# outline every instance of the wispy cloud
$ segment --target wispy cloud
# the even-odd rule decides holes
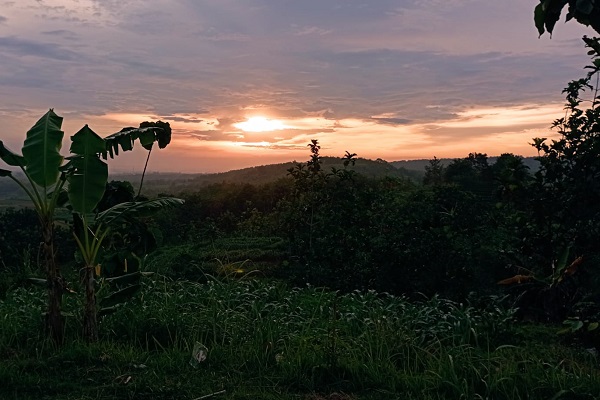
[[[27,56],[41,58],[48,58],[61,61],[69,61],[78,58],[78,54],[71,50],[60,45],[52,43],[46,43],[12,37],[0,37],[0,51],[7,52],[17,56]]]

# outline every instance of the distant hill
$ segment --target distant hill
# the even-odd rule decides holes
[[[252,167],[220,173],[204,174],[169,173],[151,173],[146,175],[144,183],[143,193],[152,196],[162,193],[174,194],[192,190],[197,187],[224,182],[239,184],[246,183],[258,185],[268,183],[288,176],[288,169],[293,168],[298,162],[289,162],[285,163],[274,164]],[[362,175],[374,178],[389,177],[398,177],[410,179],[416,182],[420,182],[424,176],[425,168],[429,163],[428,159],[388,162],[381,159],[374,160],[358,158],[355,166],[351,168]],[[22,189],[9,179],[0,179],[0,208],[13,205],[27,204],[27,198]],[[142,174],[116,174],[110,176],[110,180],[123,180],[130,181],[137,190]],[[330,171],[332,167],[343,169],[343,159],[334,157],[322,157],[324,171]],[[536,171],[540,164],[532,157],[528,157],[523,160],[531,171]],[[440,159],[443,165],[448,165],[453,159]],[[490,157],[489,161],[491,165],[496,161],[497,157]]]
[[[143,191],[144,195],[153,196],[161,193],[176,194],[185,191],[192,191],[197,187],[224,182],[238,184],[248,183],[257,185],[269,183],[288,176],[288,170],[295,166],[298,162],[288,162],[286,163],[274,164],[252,167],[220,173],[202,174],[170,173],[150,173],[145,176]],[[373,160],[358,158],[354,167],[348,166],[361,175],[375,178],[388,177],[400,177],[418,181],[422,180],[423,172],[397,167],[381,159]],[[21,188],[9,179],[0,179],[0,207],[5,207],[23,203],[27,205],[27,198]],[[119,180],[131,182],[137,191],[142,174],[115,174],[110,176],[109,180]],[[343,159],[334,157],[322,157],[322,166],[325,171],[331,171],[331,168],[343,169]]]
[[[149,194],[166,193],[175,194],[184,191],[192,190],[196,187],[225,182],[238,184],[247,183],[258,185],[268,183],[288,176],[288,170],[295,166],[298,162],[289,162],[285,163],[274,164],[252,167],[220,173],[202,174],[150,173],[146,177],[144,183],[144,193]],[[362,175],[375,178],[386,177],[400,177],[418,181],[422,179],[423,173],[393,166],[393,165],[381,159],[373,160],[359,158],[352,169]],[[322,157],[322,166],[325,171],[330,171],[332,167],[343,169],[343,159],[334,157]],[[140,183],[141,174],[119,174],[110,177],[115,180],[129,180],[135,187]]]
[[[7,207],[14,207],[18,208],[30,204],[29,200],[26,194],[20,186],[12,180],[8,178],[0,178],[0,210]],[[23,176],[17,172],[15,175],[20,178]]]
[[[388,163],[398,168],[402,168],[408,171],[414,171],[424,173],[425,171],[425,167],[429,165],[430,161],[429,159],[420,159],[416,160],[409,160],[393,161]],[[535,172],[539,167],[539,162],[533,157],[524,157],[523,160],[524,164],[529,168],[531,172]],[[455,159],[451,158],[444,158],[440,159],[442,165],[446,166],[451,163]],[[498,157],[496,156],[494,157],[488,157],[489,164],[494,164]]]

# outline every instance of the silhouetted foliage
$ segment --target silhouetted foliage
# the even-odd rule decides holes
[[[567,12],[565,18],[565,22],[574,19],[583,25],[592,27],[596,32],[600,33],[600,5],[594,0],[540,0],[540,3],[535,7],[534,14],[534,23],[541,37],[547,30],[551,35],[562,13],[563,9],[567,6]]]
[[[422,182],[426,185],[439,185],[445,182],[445,178],[444,177],[445,173],[445,169],[443,165],[440,160],[435,157],[429,161],[429,165],[425,165],[425,175]]]

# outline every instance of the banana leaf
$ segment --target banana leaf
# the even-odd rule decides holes
[[[98,157],[106,149],[104,140],[86,125],[72,137],[72,142],[70,150],[75,155],[68,158],[71,171],[67,176],[69,185],[68,190],[69,201],[75,211],[84,214],[92,212],[102,198],[104,194],[108,177],[108,165]]]
[[[61,148],[64,133],[61,129],[63,118],[56,115],[51,108],[27,133],[22,150],[26,170],[33,182],[42,187],[47,191],[48,187],[56,183],[60,173],[59,168],[63,161],[63,157],[59,152]],[[15,158],[11,161],[18,161]]]
[[[132,284],[139,281],[143,276],[149,276],[153,274],[153,272],[146,272],[136,271],[136,272],[110,278],[105,278],[104,280],[109,283],[119,285],[128,284]]]
[[[150,147],[153,142],[157,140],[157,132],[162,131],[162,128],[154,127],[146,127],[144,128],[125,128],[118,132],[104,138],[106,145],[106,149],[102,152],[102,156],[105,160],[107,157],[114,158],[119,152],[119,148],[123,151],[132,151],[135,140],[139,139],[141,144],[147,149]]]
[[[125,287],[124,289],[114,292],[100,300],[99,305],[101,308],[105,308],[110,307],[123,303],[132,297],[136,292],[140,290],[141,286],[140,284],[136,284]]]
[[[107,225],[115,222],[121,219],[127,219],[133,217],[144,217],[149,216],[163,209],[178,206],[183,204],[185,200],[169,197],[155,199],[139,202],[128,202],[119,204],[99,214],[98,213],[97,222]]]
[[[3,145],[5,144],[0,140],[0,158],[7,164],[11,166],[25,166],[25,161],[24,157],[13,152]]]

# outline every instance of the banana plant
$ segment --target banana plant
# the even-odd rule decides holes
[[[80,220],[82,224],[81,236],[74,235],[84,262],[83,281],[85,289],[85,301],[83,319],[83,336],[89,341],[96,341],[98,337],[98,313],[99,309],[96,299],[96,278],[101,276],[101,266],[98,261],[98,257],[105,239],[109,234],[111,226],[119,224],[126,220],[149,216],[162,209],[173,207],[183,204],[183,200],[171,197],[135,202],[129,202],[118,204],[99,214],[94,217],[90,217],[89,212],[83,209],[78,210]],[[111,295],[117,300],[121,294],[130,294],[140,286],[134,283]],[[129,274],[129,277],[134,276],[140,278],[139,274]],[[101,307],[106,307],[106,304],[100,304]]]
[[[27,132],[22,151],[23,155],[12,152],[0,140],[0,158],[10,166],[20,168],[26,180],[16,178],[10,170],[0,169],[0,176],[9,178],[16,182],[25,192],[31,200],[38,216],[42,234],[42,249],[47,286],[48,304],[47,311],[45,315],[45,325],[48,333],[56,343],[62,343],[64,335],[64,318],[61,313],[62,296],[66,287],[59,268],[56,262],[54,243],[54,215],[59,195],[66,182],[66,178],[59,169],[63,162],[63,157],[60,153],[64,133],[61,129],[63,119],[54,113],[51,109]]]
[[[106,159],[118,155],[119,150],[128,151],[133,149],[133,144],[137,140],[148,150],[156,140],[161,148],[165,147],[170,140],[170,129],[153,126],[145,128],[128,128],[102,139],[91,130],[87,125],[72,137],[71,151],[73,154],[63,166],[64,158],[60,153],[64,133],[61,129],[63,119],[50,109],[27,133],[20,155],[10,150],[0,140],[0,158],[9,166],[19,168],[24,175],[25,179],[15,176],[11,170],[0,169],[0,177],[8,177],[20,186],[31,200],[38,216],[42,233],[42,245],[48,297],[48,305],[45,317],[45,325],[51,338],[59,345],[63,341],[65,324],[61,309],[62,299],[66,286],[56,261],[54,246],[54,231],[55,211],[64,193],[64,188],[68,187],[68,198],[74,211],[82,216],[84,221],[101,198],[105,188],[108,175],[108,167],[100,158]],[[83,238],[77,238],[79,246],[84,248],[83,256],[86,262],[93,262],[101,243],[101,237],[90,235],[89,229],[85,229]]]
[[[84,262],[83,275],[83,285],[85,289],[85,299],[83,315],[83,336],[89,341],[96,341],[98,337],[98,309],[96,301],[96,275],[100,274],[100,267],[97,261],[99,252],[112,224],[118,223],[122,219],[148,215],[161,209],[182,204],[183,200],[172,198],[162,198],[140,202],[129,202],[116,205],[94,217],[93,213],[105,193],[108,177],[108,165],[99,157],[108,155],[118,154],[118,149],[129,150],[133,149],[133,140],[138,137],[142,146],[150,151],[154,141],[162,136],[155,136],[155,131],[162,128],[151,127],[139,129],[127,128],[116,134],[103,139],[94,132],[86,125],[73,136],[70,151],[72,155],[67,157],[68,163],[62,167],[68,182],[68,199],[73,211],[83,227],[79,236],[73,233]]]

